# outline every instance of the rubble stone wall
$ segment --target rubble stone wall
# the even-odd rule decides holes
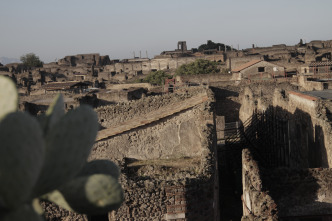
[[[112,220],[196,220],[218,220],[218,177],[216,157],[216,135],[213,110],[214,105],[209,101],[160,120],[154,123],[96,142],[89,160],[98,159],[109,159],[118,163],[122,172],[120,180],[125,192],[125,201],[121,208],[112,214]],[[202,89],[180,94],[170,94],[162,96],[148,97],[135,101],[113,105],[97,109],[101,125],[106,128],[115,127],[128,120],[151,113],[160,108],[167,108],[168,104],[180,103],[184,100],[206,90]]]
[[[293,159],[292,166],[304,168],[308,168],[325,167],[330,168],[332,165],[332,141],[331,137],[332,129],[329,119],[330,107],[326,106],[325,102],[316,98],[295,91],[278,89],[273,94],[272,90],[269,94],[264,93],[262,88],[251,89],[247,86],[242,96],[242,104],[239,115],[242,122],[244,122],[253,115],[254,112],[265,111],[271,109],[275,110],[279,118],[287,120],[288,128],[289,145],[292,150]]]
[[[167,105],[177,103],[201,93],[205,93],[206,89],[202,88],[197,89],[197,87],[193,89],[188,88],[187,92],[181,93],[171,93],[163,95],[151,96],[146,97],[135,101],[121,103],[114,105],[100,107],[96,109],[99,118],[99,122],[102,127],[106,128],[113,127],[119,125],[123,122],[132,119],[136,117],[143,116],[156,110],[163,107],[167,107]]]
[[[268,192],[263,190],[261,172],[259,167],[252,154],[249,149],[244,149],[242,152],[242,179],[243,193],[242,197],[243,205],[243,214],[242,221],[257,220],[278,220],[278,214],[277,205]]]
[[[313,168],[305,169],[283,168],[276,168],[274,169],[262,171],[262,177],[264,188],[269,190],[269,193],[276,203],[278,208],[278,214],[280,218],[285,217],[313,216],[326,215],[331,214],[332,210],[331,200],[332,196],[331,174],[332,170],[328,168]]]
[[[178,75],[177,80],[179,79],[180,82],[201,83],[205,83],[207,84],[214,83],[222,81],[231,81],[232,77],[232,75],[230,74],[201,74],[201,75],[183,76],[179,76]]]
[[[323,82],[315,81],[309,81],[308,82],[307,77],[303,76],[299,76],[298,81],[299,85],[301,86],[304,91],[322,90],[324,89],[324,84]]]

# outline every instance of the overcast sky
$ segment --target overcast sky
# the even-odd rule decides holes
[[[314,40],[332,40],[332,0],[194,0],[49,0],[0,0],[0,57],[18,58],[22,55],[32,52],[39,56],[41,60],[47,63],[68,55],[87,53],[99,53],[103,55],[109,55],[111,59],[133,57],[133,51],[138,57],[141,50],[144,57],[147,50],[150,58],[166,50],[175,50],[178,41],[187,41],[188,48],[195,48],[209,40],[230,45],[234,47],[247,48],[254,44],[261,46],[270,46],[274,44],[296,45],[301,38],[307,42]]]

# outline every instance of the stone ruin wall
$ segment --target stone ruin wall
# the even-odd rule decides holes
[[[308,168],[304,169],[300,168],[263,168],[256,159],[253,153],[248,149],[242,150],[242,169],[243,191],[242,199],[243,205],[243,214],[242,221],[261,220],[279,220],[287,216],[287,220],[293,220],[297,217],[325,216],[331,213],[332,208],[330,202],[332,197],[331,174],[332,171],[328,168]]]
[[[327,88],[329,87],[329,83],[322,82],[316,81],[312,81],[308,80],[308,77],[302,75],[298,77],[298,82],[301,87],[300,90],[303,91],[316,91],[314,90],[320,91],[324,90],[327,86]]]
[[[135,74],[139,73],[146,74],[153,70],[174,70],[182,65],[187,64],[193,62],[198,59],[202,59],[207,60],[224,62],[224,55],[204,55],[206,56],[190,57],[168,58],[164,58],[152,59],[144,61],[137,60],[139,61],[132,60],[129,62],[120,62],[105,66],[105,71],[111,73],[126,73]]]
[[[144,116],[147,114],[157,110],[160,108],[166,107],[171,104],[177,103],[185,100],[198,94],[205,93],[206,89],[202,87],[198,89],[196,88],[190,88],[182,93],[170,93],[162,95],[152,96],[145,97],[141,99],[133,101],[121,103],[114,105],[100,107],[96,109],[99,118],[99,122],[102,127],[107,128],[116,126],[121,125],[122,122],[130,120],[136,117]]]
[[[265,111],[272,108],[277,111],[278,116],[282,119],[289,119],[289,133],[291,147],[298,148],[301,154],[299,156],[294,166],[305,168],[312,167],[324,167],[331,168],[332,164],[332,128],[326,112],[330,112],[330,107],[326,105],[324,101],[308,96],[304,96],[299,93],[294,91],[289,87],[284,89],[280,88],[270,92],[270,94],[264,91],[263,87],[254,89],[254,86],[251,90],[248,86],[241,96],[242,103],[239,114],[241,121],[244,122],[256,111]]]
[[[125,196],[125,201],[119,209],[108,214],[109,220],[219,220],[218,177],[216,157],[216,135],[214,123],[214,109],[212,92],[208,90],[209,101],[160,120],[149,125],[143,126],[103,140],[96,142],[89,159],[110,159],[117,163],[121,170],[120,182],[124,190]],[[104,127],[114,127],[130,119],[143,116],[161,108],[167,109],[168,104],[181,102],[187,98],[202,93],[206,93],[205,88],[197,91],[190,91],[186,94],[179,95],[173,94],[151,98],[147,97],[134,102],[122,103],[97,109],[100,122]],[[68,212],[53,205],[46,206],[46,216],[50,219],[64,219],[68,221],[87,220],[87,216]]]
[[[252,156],[249,150],[243,150],[243,207],[244,215],[241,220],[255,220],[265,218],[269,220],[279,220],[279,217],[291,217],[286,220],[293,220],[292,217],[296,217],[332,214],[330,203],[331,197],[331,179],[331,137],[332,128],[326,114],[327,107],[323,101],[307,96],[303,96],[297,92],[291,92],[291,88],[283,87],[277,87],[272,95],[268,96],[268,90],[262,86],[251,88],[247,87],[241,96],[243,101],[240,112],[240,117],[243,121],[251,116],[254,111],[260,111],[274,108],[277,112],[279,118],[289,119],[289,127],[290,146],[294,148],[299,147],[298,153],[299,157],[293,159],[292,168],[284,168],[268,169],[261,167]]]
[[[63,66],[72,66],[85,67],[94,65],[97,66],[102,66],[107,65],[111,63],[108,55],[104,56],[100,56],[100,54],[99,53],[95,53],[93,54],[80,54],[73,56],[66,56],[65,58],[61,59],[58,60],[58,65]]]
[[[205,84],[209,85],[214,84],[218,82],[229,82],[229,84],[233,84],[232,77],[233,77],[232,74],[223,74],[219,73],[217,74],[205,74],[195,75],[185,76],[187,75],[181,76],[177,76],[176,79],[178,82],[182,83],[191,82],[189,83]]]
[[[200,114],[200,110],[194,109],[179,115],[145,127],[140,130],[134,130],[111,138],[104,141],[98,141],[93,150],[93,155],[101,157],[106,156],[113,160],[127,158],[131,158],[140,160],[157,159],[168,159],[186,157],[197,157],[203,155],[201,142],[204,138],[205,134],[199,129],[202,119],[199,118]]]
[[[192,57],[186,57],[184,58],[180,58],[156,59],[152,59],[147,61],[129,62],[123,63],[123,62],[105,66],[105,71],[108,72],[123,73],[121,72],[130,73],[141,72],[145,74],[153,70],[170,70],[168,69],[174,70],[184,64],[187,64],[196,60],[198,58]]]
[[[149,125],[141,127],[107,139],[96,142],[89,160],[96,159],[108,159],[116,161],[120,166],[122,171],[121,182],[125,191],[125,201],[121,208],[112,214],[113,220],[184,220],[184,218],[191,220],[217,220],[218,214],[218,182],[215,157],[215,130],[213,121],[213,103],[205,102],[195,107],[158,121]],[[185,94],[168,94],[163,96],[147,97],[136,101],[98,108],[97,111],[101,125],[106,128],[114,127],[128,120],[151,113],[155,110],[162,108],[166,111],[169,104],[179,103],[187,98],[206,91],[202,89],[197,91],[190,91]],[[131,166],[131,162],[143,162],[138,166]]]
[[[249,149],[244,149],[242,152],[242,183],[243,193],[242,197],[243,213],[242,221],[263,220],[278,220],[278,211],[277,206],[275,202],[269,194],[267,190],[263,188],[262,177],[260,168]]]
[[[329,111],[322,100],[312,97],[293,92],[286,93],[286,97],[276,90],[273,102],[273,106],[282,110],[281,114],[285,114],[285,118],[290,118],[289,122],[289,126],[292,139],[291,140],[291,146],[300,147],[302,154],[302,167],[320,167],[331,168],[332,164],[332,127],[326,113]]]
[[[332,178],[331,169],[327,168],[309,168],[305,169],[283,168],[278,168],[270,169],[260,168],[261,176],[264,189],[269,191],[269,195],[273,198],[277,206],[278,211],[278,215],[280,218],[285,217],[291,217],[287,220],[294,220],[294,216],[300,217],[307,216],[311,217],[331,214],[332,208],[331,204],[332,192],[332,184],[331,186]]]

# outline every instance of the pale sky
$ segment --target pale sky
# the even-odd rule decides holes
[[[209,40],[242,48],[249,48],[253,44],[260,46],[270,46],[274,44],[296,45],[301,38],[307,42],[314,40],[332,40],[332,0],[326,0],[167,0],[16,0],[0,0],[0,57],[18,58],[22,55],[33,52],[45,63],[51,62],[69,55],[73,55],[85,53],[99,53],[103,55],[109,55],[111,59],[133,58],[133,51],[138,57],[141,50],[143,57],[147,51],[150,58],[166,50],[175,50],[178,41],[187,41],[188,48],[195,48]]]

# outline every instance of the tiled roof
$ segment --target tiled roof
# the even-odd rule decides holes
[[[239,72],[249,67],[258,63],[262,61],[263,60],[252,60],[238,67],[231,71],[235,72]]]
[[[328,66],[332,65],[332,61],[324,61],[320,62],[313,62],[309,64],[310,67],[317,66]]]

